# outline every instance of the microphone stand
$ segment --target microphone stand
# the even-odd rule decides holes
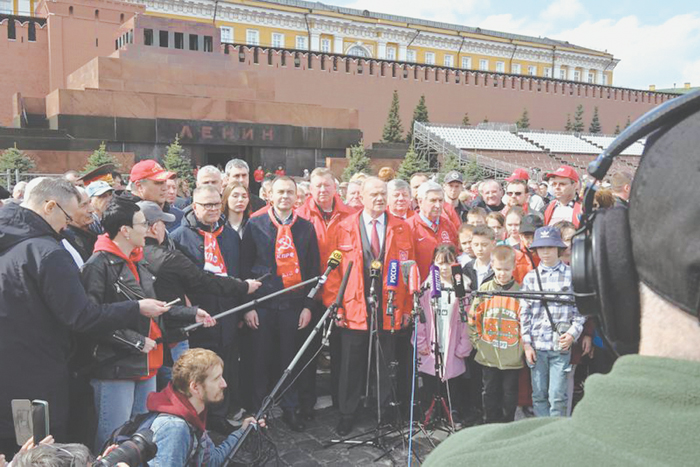
[[[270,394],[264,399],[260,408],[254,417],[257,422],[272,406],[275,397],[315,337],[322,328],[325,321],[331,314],[335,315],[342,302],[343,297],[353,263],[354,262],[350,261],[347,268],[340,287],[336,300],[328,307],[295,356],[283,373]],[[258,425],[250,424],[241,436],[235,446],[228,455],[225,461],[224,466],[230,465],[236,454],[243,445],[250,432]],[[329,325],[333,327],[333,319]],[[304,282],[309,283],[310,280]]]
[[[498,296],[518,298],[534,300],[538,300],[556,303],[571,304],[575,304],[574,299],[576,295],[575,293],[567,292],[532,291],[508,291],[502,290],[500,291],[474,291],[472,295],[491,297]]]

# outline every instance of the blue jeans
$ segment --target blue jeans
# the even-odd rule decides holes
[[[94,452],[101,454],[102,446],[111,435],[114,430],[129,420],[133,416],[147,412],[146,403],[148,393],[156,391],[156,378],[152,377],[147,380],[140,381],[124,380],[100,380],[94,379],[90,382],[94,390],[95,405],[98,421]]]
[[[536,361],[534,365],[530,366],[533,391],[532,395],[534,415],[538,417],[559,416],[567,416],[568,398],[568,380],[571,376],[570,352],[550,351],[536,350]]]
[[[172,367],[170,367],[163,365],[159,370],[157,375],[158,379],[158,387],[164,387],[171,381],[172,377]],[[190,349],[189,342],[186,338],[185,340],[178,342],[175,346],[170,349],[171,355],[173,362],[176,362],[183,353]]]

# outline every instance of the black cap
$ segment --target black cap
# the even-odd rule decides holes
[[[640,280],[659,296],[692,315],[697,316],[700,303],[700,238],[697,234],[700,220],[700,205],[695,198],[696,191],[700,185],[700,159],[697,154],[700,143],[700,110],[671,127],[663,127],[648,137],[643,155],[633,181],[629,206],[629,218],[633,255]]]
[[[519,233],[534,234],[537,229],[543,227],[543,221],[538,215],[530,214],[523,217],[520,224]]]

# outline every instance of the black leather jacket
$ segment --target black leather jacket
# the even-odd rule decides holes
[[[92,255],[82,268],[81,280],[90,298],[100,304],[119,302],[127,300],[138,300],[157,297],[154,291],[155,276],[149,272],[144,261],[137,263],[138,281],[123,259],[104,251],[98,251]],[[99,362],[111,357],[118,353],[122,354],[127,353],[126,357],[112,363],[99,366],[91,377],[99,379],[130,379],[148,376],[148,354],[141,352],[149,333],[152,320],[140,315],[137,324],[111,333],[92,336],[91,352],[94,359]],[[196,314],[196,307],[174,306],[167,312],[173,317],[193,321],[192,316]],[[162,330],[164,320],[160,317],[155,321]]]

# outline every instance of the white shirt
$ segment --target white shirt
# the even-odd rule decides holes
[[[564,221],[573,222],[573,215],[574,211],[573,207],[561,204],[557,202],[557,203],[553,211],[552,216],[548,225],[554,225],[560,221]]]
[[[61,242],[63,246],[69,253],[78,267],[78,268],[82,268],[84,262],[81,256],[78,252],[66,239],[62,239]]]
[[[383,214],[377,218],[376,226],[379,238],[379,242],[380,250],[381,251],[383,247],[385,237],[386,223],[386,216],[387,215]],[[370,243],[371,246],[371,242],[374,228],[373,224],[371,223],[373,219],[363,210],[362,217],[369,244]]]

